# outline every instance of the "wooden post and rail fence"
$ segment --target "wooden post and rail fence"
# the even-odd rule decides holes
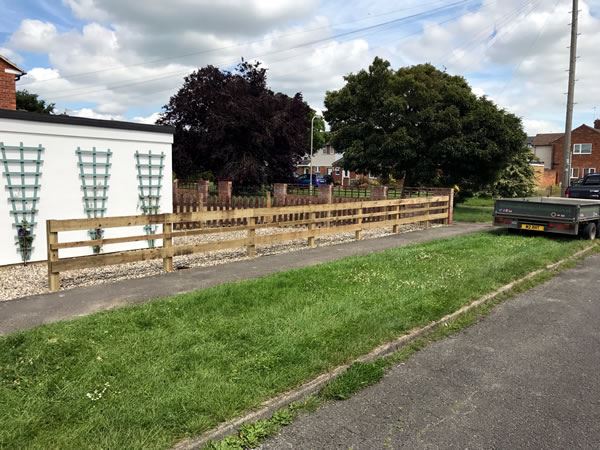
[[[451,224],[453,195],[451,190],[446,190],[445,195],[431,195],[419,197],[381,200],[373,200],[292,206],[231,209],[208,211],[198,211],[145,215],[47,221],[48,281],[50,291],[57,291],[60,287],[60,273],[66,271],[162,258],[164,271],[169,272],[174,270],[173,257],[227,249],[246,248],[248,256],[255,256],[257,246],[302,239],[311,247],[315,246],[317,238],[330,234],[354,232],[356,239],[361,239],[363,229],[391,227],[393,232],[397,232],[400,225],[423,223],[427,226],[434,222]],[[160,232],[119,237],[61,242],[59,233],[123,227],[138,227],[161,226]],[[162,239],[162,246],[158,247],[72,257],[60,257],[60,250],[149,241],[155,242]],[[246,231],[245,237],[225,238],[219,241],[189,244],[179,244],[174,240],[181,237],[232,232],[233,231]],[[193,229],[177,230],[177,225],[185,223],[196,225]],[[275,228],[276,233],[262,234],[256,232],[263,228]]]

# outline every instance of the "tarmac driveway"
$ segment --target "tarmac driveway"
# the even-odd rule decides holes
[[[299,449],[464,448],[600,448],[600,254],[590,257],[546,283],[499,306],[483,321],[450,338],[433,344],[391,370],[381,382],[364,390],[348,400],[330,403],[313,413],[301,417],[261,447],[265,449],[295,448]]]

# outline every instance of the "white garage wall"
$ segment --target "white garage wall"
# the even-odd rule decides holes
[[[135,152],[165,154],[159,212],[172,212],[172,134],[162,127],[129,124],[117,122],[73,118],[73,123],[56,123],[41,121],[16,119],[24,114],[38,115],[31,113],[1,111],[0,116],[0,142],[7,146],[18,146],[21,142],[26,147],[43,147],[39,197],[32,257],[31,261],[46,260],[45,220],[50,219],[86,218],[80,172],[76,151],[79,146],[83,150],[91,150],[94,146],[99,151],[112,150],[105,217],[141,214]],[[20,263],[21,257],[15,244],[16,230],[9,200],[6,177],[2,165],[0,183],[0,265]],[[143,227],[105,228],[104,238],[144,234]],[[137,248],[148,248],[147,241],[135,243],[106,245],[101,251],[106,252]],[[90,239],[87,231],[59,233],[59,242]],[[94,253],[91,248],[61,250],[59,256],[63,257]],[[69,121],[65,117],[57,120]]]

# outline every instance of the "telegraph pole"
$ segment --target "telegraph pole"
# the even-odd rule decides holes
[[[564,172],[563,176],[562,191],[563,195],[570,183],[571,171],[571,140],[572,122],[574,99],[575,78],[577,51],[578,19],[578,0],[572,0],[571,40],[570,45],[569,77],[568,80],[567,105],[566,112],[565,133],[563,151]]]

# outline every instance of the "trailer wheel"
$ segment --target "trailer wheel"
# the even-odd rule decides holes
[[[597,230],[596,224],[593,222],[591,222],[586,224],[584,228],[583,227],[582,237],[587,240],[593,240],[596,238]]]

